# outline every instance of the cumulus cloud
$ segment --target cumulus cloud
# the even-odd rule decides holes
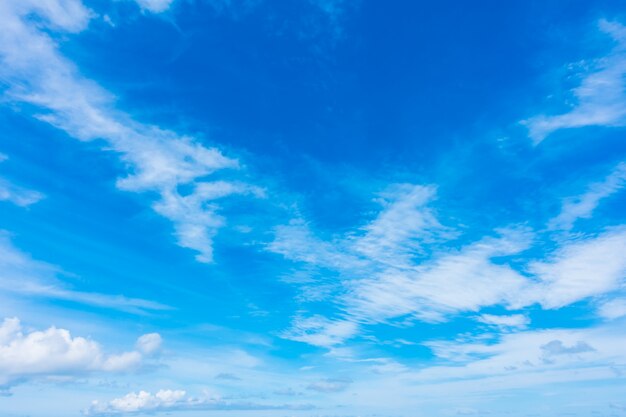
[[[569,112],[558,115],[541,115],[535,116],[522,122],[529,128],[529,135],[535,144],[539,143],[555,131],[566,128],[576,128],[590,126],[624,126],[626,122],[626,80],[624,76],[626,72],[626,28],[619,23],[601,20],[599,24],[600,30],[610,36],[614,41],[616,45],[610,53],[596,62],[592,72],[584,76],[579,86],[572,90],[572,94],[577,102]]]
[[[216,200],[234,194],[250,194],[251,188],[240,184],[208,181],[208,177],[223,169],[238,169],[240,163],[235,159],[225,156],[219,149],[206,147],[196,139],[135,121],[128,115],[116,109],[112,95],[94,82],[83,77],[73,63],[60,54],[56,44],[40,26],[59,31],[78,32],[87,27],[92,14],[79,0],[47,0],[43,2],[30,1],[7,1],[0,3],[0,24],[4,29],[0,34],[0,77],[9,87],[5,93],[5,99],[15,103],[24,103],[35,106],[41,113],[35,117],[54,126],[83,141],[104,140],[108,150],[115,152],[128,168],[128,175],[116,182],[120,189],[137,192],[150,192],[158,196],[154,204],[155,211],[173,222],[178,243],[197,252],[197,259],[202,262],[211,262],[213,258],[213,239],[218,229],[224,225],[224,219],[217,214]],[[157,10],[165,6],[165,1],[145,1],[144,6]],[[179,190],[182,184],[192,191],[182,196]],[[30,18],[34,13],[41,18],[35,21]]]
[[[550,221],[549,225],[550,229],[570,230],[578,219],[586,219],[591,218],[593,212],[602,200],[622,190],[626,184],[626,163],[620,163],[612,170],[611,174],[604,179],[604,181],[592,184],[584,194],[564,200],[561,211],[558,216]]]
[[[131,298],[120,295],[113,295],[91,292],[78,291],[68,288],[57,276],[61,272],[58,267],[36,260],[16,247],[11,240],[9,234],[0,230],[0,291],[16,295],[64,300],[106,308],[110,308],[137,314],[144,314],[150,311],[166,310],[171,307],[152,301],[136,298]]]
[[[237,402],[227,401],[220,398],[198,397],[191,397],[183,390],[167,390],[160,390],[153,394],[147,391],[131,392],[122,397],[111,400],[107,402],[93,401],[90,407],[83,413],[88,416],[110,416],[178,411],[239,410],[309,410],[314,408],[310,405],[286,404],[279,405],[247,402]]]
[[[52,327],[42,331],[24,331],[18,318],[5,318],[0,327],[0,387],[5,389],[20,382],[28,380],[55,377],[73,377],[82,376],[98,372],[125,372],[139,368],[146,358],[145,352],[132,351],[119,354],[105,354],[97,342],[81,337],[72,336],[69,330]]]

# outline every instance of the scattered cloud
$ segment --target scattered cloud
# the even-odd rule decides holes
[[[280,405],[245,402],[233,402],[224,400],[220,398],[197,398],[189,396],[184,390],[160,390],[153,394],[146,391],[132,392],[122,397],[105,402],[93,401],[91,406],[83,413],[88,416],[110,416],[178,411],[238,410],[309,410],[314,408],[310,405],[286,404]]]
[[[86,28],[93,13],[78,0],[48,0],[43,2],[29,1],[22,2],[1,2],[0,7],[0,25],[5,28],[0,35],[0,54],[3,64],[0,68],[0,77],[9,88],[5,92],[5,99],[11,102],[32,105],[41,111],[36,118],[60,129],[77,139],[84,141],[105,140],[107,150],[115,152],[127,167],[129,174],[116,182],[120,189],[137,192],[150,192],[158,197],[154,204],[154,210],[172,222],[179,245],[196,251],[199,262],[211,262],[213,258],[213,239],[218,229],[224,225],[224,219],[217,212],[219,208],[214,201],[233,194],[260,194],[258,190],[242,184],[207,180],[210,175],[222,170],[239,168],[238,160],[225,156],[219,149],[206,147],[196,139],[135,121],[132,117],[116,109],[113,96],[94,82],[83,77],[73,63],[60,54],[56,43],[42,28],[65,32],[77,33]],[[144,0],[143,5],[159,11],[168,2]],[[181,185],[192,191],[187,194],[180,194]],[[30,19],[34,13],[39,17],[36,24]]]
[[[138,369],[146,359],[147,352],[131,351],[115,355],[108,355],[103,352],[101,347],[97,342],[81,337],[73,337],[68,330],[52,327],[42,331],[24,331],[18,318],[5,318],[0,327],[0,387],[6,389],[16,384],[27,380],[60,377],[78,377],[97,372],[125,372]]]
[[[583,194],[572,198],[568,198],[564,200],[561,211],[558,216],[551,220],[549,224],[549,229],[570,230],[578,219],[586,219],[591,218],[593,212],[602,200],[614,194],[623,189],[626,184],[626,163],[622,162],[613,169],[610,175],[605,178],[604,181],[596,183],[590,185],[587,191]]]
[[[530,137],[534,143],[538,144],[555,131],[567,128],[576,128],[590,126],[605,126],[610,127],[626,125],[626,77],[626,28],[619,23],[605,20],[600,20],[599,25],[600,30],[610,36],[617,43],[610,53],[596,62],[592,72],[584,76],[580,85],[571,91],[577,102],[570,111],[559,115],[538,115],[522,122],[528,127]]]

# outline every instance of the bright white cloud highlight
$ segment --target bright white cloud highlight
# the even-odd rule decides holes
[[[234,194],[249,194],[252,187],[224,182],[211,182],[205,178],[221,170],[239,168],[239,162],[222,154],[218,149],[205,147],[195,139],[153,126],[142,124],[116,109],[112,95],[92,81],[81,76],[77,68],[59,53],[56,43],[41,27],[64,32],[79,32],[87,27],[92,13],[78,0],[48,0],[44,2],[11,0],[0,3],[0,26],[4,27],[0,34],[0,77],[9,87],[5,95],[6,100],[36,106],[42,113],[35,117],[52,125],[83,141],[99,139],[106,141],[108,150],[115,152],[128,168],[129,174],[118,181],[118,188],[138,192],[151,192],[159,196],[154,205],[156,211],[174,223],[176,237],[180,245],[198,251],[198,261],[211,262],[213,258],[213,239],[218,229],[224,225],[224,219],[217,214],[216,200]],[[159,1],[145,2],[156,10],[166,4]],[[178,191],[182,184],[192,191],[184,196]],[[42,19],[30,20],[32,14],[37,14]]]
[[[577,102],[570,111],[559,115],[538,115],[522,122],[529,128],[529,135],[535,144],[539,143],[555,131],[566,128],[576,128],[590,126],[624,126],[626,122],[626,77],[626,28],[619,23],[602,20],[599,25],[600,29],[614,40],[616,44],[610,54],[596,62],[595,71],[585,76],[579,86],[571,91]]]
[[[0,326],[0,388],[6,389],[15,384],[30,379],[60,377],[75,377],[98,372],[124,372],[136,369],[141,365],[146,356],[142,352],[134,351],[126,352],[116,355],[108,355],[104,353],[101,347],[97,342],[81,337],[73,337],[68,330],[52,327],[42,331],[25,331],[17,318],[6,318]]]
[[[581,195],[572,198],[568,198],[564,200],[560,214],[549,222],[550,229],[570,230],[578,219],[586,219],[591,218],[593,212],[602,200],[622,190],[626,185],[626,163],[621,163],[601,182],[595,183],[590,185],[587,192]]]

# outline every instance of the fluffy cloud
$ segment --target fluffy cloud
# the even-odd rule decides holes
[[[92,14],[79,0],[11,1],[0,2],[0,24],[4,28],[0,35],[0,54],[3,64],[0,68],[0,76],[9,87],[5,94],[5,100],[32,105],[41,111],[37,118],[58,128],[83,142],[102,138],[107,144],[107,149],[114,151],[127,166],[129,174],[117,182],[119,188],[136,192],[151,192],[159,196],[153,206],[156,211],[174,223],[175,234],[180,245],[195,250],[200,262],[211,262],[213,258],[212,244],[214,236],[225,220],[217,214],[216,200],[234,194],[250,194],[251,188],[240,184],[208,181],[207,177],[221,170],[239,168],[238,161],[224,155],[218,149],[206,147],[194,139],[154,126],[139,123],[126,114],[116,109],[112,95],[92,81],[82,77],[76,67],[58,52],[57,45],[41,26],[60,31],[78,32],[86,28]],[[165,6],[165,2],[146,0],[143,6],[158,10]],[[184,184],[191,192],[183,196],[178,190]],[[42,19],[30,20],[32,14],[36,14]]]
[[[595,71],[585,76],[579,86],[572,91],[577,103],[569,112],[558,115],[541,115],[533,117],[523,122],[529,128],[529,135],[535,144],[539,143],[552,133],[560,129],[590,126],[622,126],[626,124],[626,81],[624,76],[626,72],[626,28],[618,23],[602,20],[599,25],[601,30],[608,35],[615,41],[616,45],[609,55],[597,61],[595,65]]]
[[[81,337],[73,337],[68,330],[51,327],[42,331],[24,331],[18,318],[6,318],[0,326],[0,387],[5,389],[19,382],[31,379],[57,377],[73,377],[98,372],[124,372],[136,369],[140,366],[146,357],[144,352],[132,351],[114,355],[108,355],[103,352],[101,347],[97,342]]]
[[[59,268],[49,264],[35,260],[14,246],[8,233],[0,230],[0,291],[16,295],[64,300],[106,308],[111,308],[137,314],[144,314],[148,311],[163,310],[169,309],[169,307],[153,301],[135,298],[131,298],[120,295],[113,295],[90,292],[77,291],[69,288],[58,279]]]
[[[586,193],[572,198],[568,198],[564,200],[560,214],[549,222],[549,227],[553,229],[570,230],[578,219],[586,219],[591,217],[593,212],[602,200],[623,189],[626,184],[626,163],[621,163],[601,182],[595,183],[591,185]]]

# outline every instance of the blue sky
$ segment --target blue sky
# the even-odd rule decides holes
[[[168,415],[173,416],[385,417],[626,415],[626,141],[626,13],[620,1],[578,1],[380,2],[361,0],[8,0],[0,3],[0,406],[4,417],[34,417]]]

